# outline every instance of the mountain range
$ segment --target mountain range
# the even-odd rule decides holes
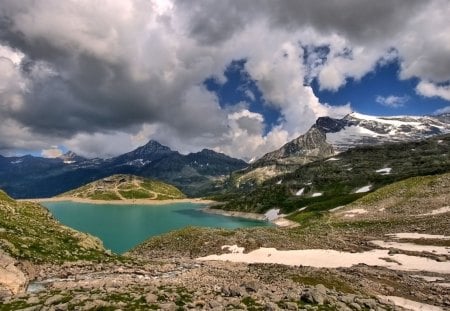
[[[20,157],[6,157],[0,156],[0,188],[4,190],[14,198],[28,198],[51,197],[78,187],[101,178],[116,174],[130,174],[158,179],[177,186],[185,193],[192,196],[210,192],[220,185],[233,171],[245,168],[248,164],[241,160],[232,158],[220,153],[205,149],[199,152],[183,155],[151,139],[147,144],[127,153],[108,159],[87,159],[72,152],[69,152],[58,158],[48,158],[36,157],[28,155]]]
[[[420,140],[428,137],[450,133],[450,114],[418,117],[414,116],[376,117],[353,113],[341,119],[321,116],[306,133],[287,143],[277,150],[266,154],[251,164],[208,149],[184,155],[153,140],[130,152],[108,159],[87,159],[70,151],[57,158],[44,158],[27,155],[19,157],[0,157],[0,188],[15,198],[48,197],[60,194],[88,183],[115,174],[130,174],[158,179],[176,186],[189,196],[203,196],[219,192],[225,189],[252,187],[274,177],[293,172],[300,167],[308,163],[327,158],[358,146],[371,146],[395,142],[404,142]]]
[[[234,183],[238,186],[244,184],[259,184],[268,179],[292,172],[307,163],[327,158],[358,146],[373,146],[387,143],[415,141],[438,135],[450,133],[450,113],[433,116],[408,116],[376,117],[355,113],[351,113],[341,119],[322,117],[318,118],[313,126],[303,135],[287,143],[277,150],[266,154],[256,161],[250,164],[248,168],[234,174]]]

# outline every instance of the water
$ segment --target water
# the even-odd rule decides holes
[[[189,203],[182,203],[162,205],[128,205],[94,204],[68,202],[47,202],[43,203],[61,223],[80,231],[89,233],[100,238],[103,242],[105,247],[116,253],[123,253],[150,237],[188,226],[231,228],[231,229],[245,227],[262,226],[269,225],[265,222],[205,213],[200,210],[204,205]]]

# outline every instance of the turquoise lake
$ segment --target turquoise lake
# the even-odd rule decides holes
[[[42,202],[60,222],[79,231],[86,232],[98,237],[103,241],[105,247],[119,254],[127,251],[150,237],[188,226],[196,226],[234,229],[243,227],[268,226],[267,222],[225,216],[206,213],[201,211],[202,205],[190,203],[182,203],[162,205],[124,205],[102,204],[90,204],[65,201],[66,202]]]

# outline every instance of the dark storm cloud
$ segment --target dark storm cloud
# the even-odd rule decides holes
[[[426,5],[426,1],[416,0],[383,0],[379,1],[367,0],[331,0],[327,1],[307,0],[300,1],[296,0],[273,1],[269,0],[254,1],[248,0],[236,1],[232,0],[216,1],[205,0],[196,2],[177,1],[178,10],[189,12],[190,30],[191,34],[203,42],[213,44],[227,39],[235,32],[240,31],[243,25],[255,18],[265,18],[272,26],[293,29],[301,27],[310,26],[319,31],[342,34],[353,40],[365,42],[372,42],[379,39],[383,39],[390,34],[398,32],[400,28],[405,27],[405,21],[416,12]]]
[[[101,140],[121,132],[120,140],[125,141],[128,134],[158,134],[161,140],[173,141],[181,146],[216,147],[222,150],[241,150],[238,156],[251,155],[252,150],[267,151],[285,142],[287,138],[304,130],[318,114],[330,113],[329,106],[320,104],[311,90],[295,81],[304,81],[305,75],[312,74],[325,88],[336,89],[343,85],[348,77],[359,78],[371,71],[388,50],[396,49],[401,63],[401,78],[418,77],[426,82],[420,90],[428,97],[441,94],[434,83],[450,80],[450,32],[448,18],[450,11],[448,1],[392,0],[331,0],[327,1],[307,0],[269,0],[175,1],[172,9],[158,13],[160,6],[172,6],[164,1],[137,0],[121,1],[0,0],[0,49],[6,45],[23,56],[19,65],[3,60],[0,65],[0,149],[17,148],[27,144],[34,148],[47,140],[56,145],[66,138],[83,149],[99,146]],[[231,113],[221,108],[215,95],[203,88],[202,83],[208,77],[222,75],[226,66],[236,59],[247,59],[249,74],[261,90],[264,98],[284,114],[284,122],[270,134],[271,142],[260,134],[265,122],[262,117],[243,117],[232,123]],[[304,40],[306,45],[331,47],[326,60],[309,71],[299,63],[302,53],[298,43]],[[250,152],[234,144],[238,136],[241,146],[254,145]],[[342,58],[342,52],[349,50],[352,57]],[[291,52],[289,57],[280,57],[287,49]],[[77,141],[77,135],[82,135],[84,141]]]

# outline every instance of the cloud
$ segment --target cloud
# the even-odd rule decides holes
[[[446,100],[450,101],[450,85],[444,85],[442,86],[436,85],[430,82],[425,81],[421,81],[416,87],[416,91],[420,94],[427,97],[440,97]]]
[[[447,107],[444,107],[435,111],[434,114],[438,115],[439,114],[443,114],[450,113],[450,106],[445,106]]]
[[[300,1],[259,1],[257,5],[251,0],[194,1],[103,0],[99,2],[43,0],[3,0],[0,17],[0,152],[8,152],[17,148],[45,150],[49,145],[64,145],[83,155],[108,157],[129,150],[151,138],[157,139],[175,149],[188,153],[206,147],[244,158],[251,158],[278,147],[307,130],[318,116],[344,114],[350,110],[350,105],[334,106],[320,102],[307,83],[316,78],[322,89],[337,90],[350,79],[360,79],[379,65],[397,57],[401,65],[400,78],[416,77],[437,87],[433,90],[426,84],[418,87],[418,92],[446,97],[445,87],[439,86],[450,79],[449,49],[450,33],[448,19],[450,8],[445,0],[421,1],[417,0],[381,1],[362,0]],[[266,134],[264,117],[240,106],[232,110],[220,106],[218,97],[203,87],[203,81],[211,76],[225,82],[224,69],[235,60],[246,60],[245,70],[261,92],[265,104],[274,106],[283,118]],[[326,52],[310,57],[304,53],[306,48],[326,47]],[[255,94],[247,92],[248,99],[253,100]]]
[[[386,97],[380,95],[376,97],[375,101],[380,104],[387,107],[393,108],[397,108],[404,107],[407,102],[411,99],[407,95],[401,96],[390,95]]]
[[[41,153],[41,156],[47,158],[56,158],[62,155],[63,154],[62,150],[57,147],[59,146],[52,146],[51,148],[47,149],[43,149]]]

